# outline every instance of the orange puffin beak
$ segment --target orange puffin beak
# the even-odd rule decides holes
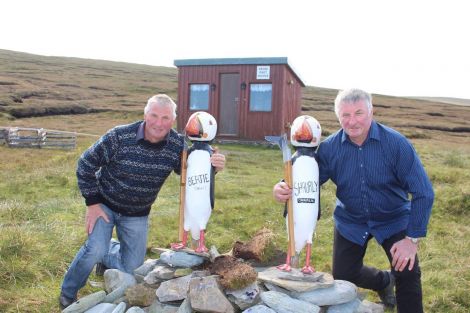
[[[313,143],[317,140],[314,137],[311,129],[310,126],[306,120],[304,120],[300,128],[296,131],[294,135],[294,139],[299,142],[305,143],[309,143],[311,142]]]
[[[186,134],[189,136],[194,137],[198,137],[200,138],[202,134],[202,126],[197,115],[195,115],[189,120],[185,128]]]

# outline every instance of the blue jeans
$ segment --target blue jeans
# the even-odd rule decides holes
[[[138,217],[134,217],[124,216],[113,211],[104,205],[100,205],[110,220],[109,224],[101,218],[98,219],[92,232],[85,243],[78,252],[65,275],[61,288],[62,294],[69,298],[76,298],[78,292],[85,284],[96,263],[103,263],[106,267],[120,270],[132,274],[134,269],[143,264],[146,251],[148,224],[148,216]],[[119,242],[111,239],[114,226],[115,226]]]

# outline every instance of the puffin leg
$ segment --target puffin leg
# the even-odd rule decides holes
[[[185,248],[187,244],[188,232],[186,231],[184,231],[183,236],[183,241],[180,243],[173,243],[169,246],[171,246],[171,249],[179,250]]]
[[[278,269],[284,271],[290,272],[291,270],[291,253],[289,245],[288,247],[287,255],[286,259],[286,263],[282,265],[277,266]]]
[[[200,233],[200,237],[198,246],[195,251],[195,252],[200,253],[207,252],[208,250],[208,249],[205,245],[205,235],[204,230],[201,230]]]
[[[312,244],[311,243],[307,243],[306,256],[305,266],[303,267],[301,271],[305,274],[311,274],[315,272],[315,271],[314,267],[310,265],[311,249]]]

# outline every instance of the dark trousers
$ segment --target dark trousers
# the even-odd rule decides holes
[[[371,235],[364,246],[357,245],[343,237],[335,228],[333,255],[333,275],[335,279],[346,280],[351,282],[362,288],[375,290],[375,291],[384,289],[389,283],[388,275],[385,275],[384,271],[364,265],[363,260],[367,248],[367,244],[372,237]],[[397,308],[399,313],[418,313],[423,312],[422,299],[421,276],[418,259],[416,256],[415,265],[410,272],[407,266],[402,272],[398,272],[391,268],[391,271],[396,280],[396,284],[395,289],[397,301]],[[404,231],[394,235],[383,242],[382,245],[391,265],[392,257],[390,251],[393,244],[406,236]]]

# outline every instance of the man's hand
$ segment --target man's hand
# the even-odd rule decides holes
[[[214,149],[214,153],[212,155],[210,159],[212,166],[214,166],[216,171],[217,172],[221,171],[224,169],[225,165],[225,157],[224,155],[219,153],[219,149],[215,147]]]
[[[101,217],[108,223],[109,223],[109,219],[105,212],[101,208],[100,204],[95,204],[88,206],[85,219],[86,221],[86,230],[88,235],[92,233],[95,224],[99,217]]]
[[[284,203],[291,198],[292,194],[292,190],[288,187],[287,183],[283,182],[278,182],[273,188],[273,195],[276,201]]]
[[[413,269],[417,252],[417,245],[410,240],[406,238],[404,238],[393,245],[390,251],[392,256],[392,265],[396,271],[403,271],[406,267],[407,264],[409,264],[408,269],[411,271]]]

